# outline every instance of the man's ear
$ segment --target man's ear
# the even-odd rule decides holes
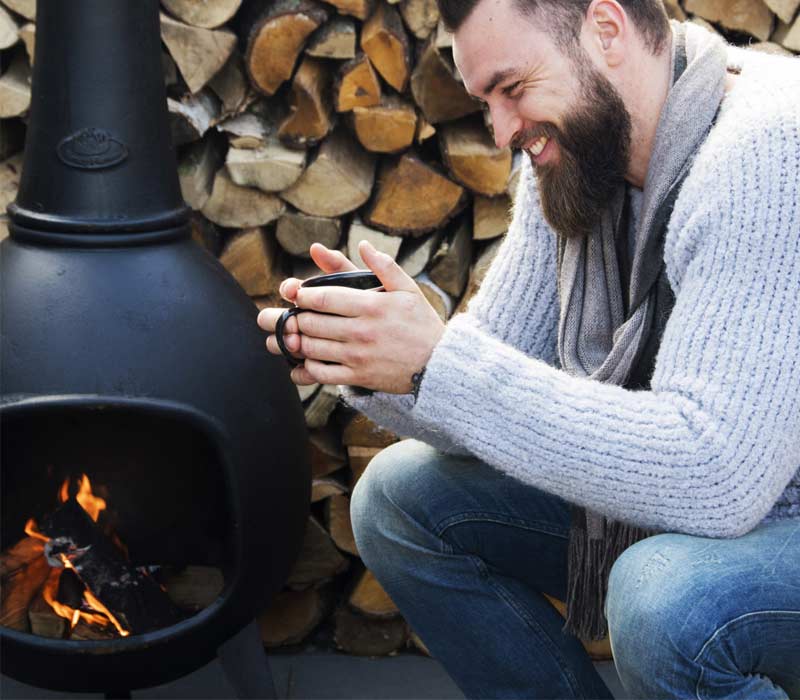
[[[582,39],[585,45],[596,57],[610,68],[618,66],[624,58],[625,47],[630,29],[628,17],[624,10],[616,0],[592,0],[587,10],[582,29]]]

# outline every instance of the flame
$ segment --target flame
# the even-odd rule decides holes
[[[45,542],[49,542],[50,538],[44,535],[38,531],[38,526],[34,518],[30,518],[27,522],[24,529],[25,533],[29,536],[40,540]]]
[[[82,619],[89,623],[105,626],[109,625],[109,620],[105,616],[86,612],[72,608],[59,602],[56,597],[61,570],[57,569],[52,569],[43,589],[42,594],[44,599],[53,609],[56,614],[70,621],[70,629],[74,629],[80,619]]]
[[[81,476],[78,483],[78,492],[76,496],[76,500],[92,519],[95,523],[98,520],[100,512],[106,509],[106,503],[104,499],[97,497],[93,494],[88,476],[84,472]],[[69,497],[69,479],[65,479],[60,489],[59,498],[62,503],[66,502]]]

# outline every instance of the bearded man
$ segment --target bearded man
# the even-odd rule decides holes
[[[476,298],[444,326],[409,277],[388,257],[362,242],[359,253],[385,286],[386,293],[334,288],[299,289],[296,278],[282,284],[283,297],[310,311],[287,323],[286,345],[305,363],[291,372],[295,383],[340,383],[352,405],[408,439],[376,456],[352,493],[351,514],[359,552],[422,639],[469,698],[611,698],[576,636],[595,638],[608,631],[619,676],[633,698],[800,698],[800,65],[797,60],[735,49],[699,27],[668,22],[660,0],[439,0],[442,17],[454,32],[453,54],[467,90],[488,105],[497,145],[525,149],[526,158],[509,232]],[[311,255],[325,273],[352,268],[341,254],[314,244]],[[562,619],[544,595],[568,601],[566,634]],[[266,309],[258,320],[272,332],[280,309]],[[279,352],[273,334],[266,347]]]

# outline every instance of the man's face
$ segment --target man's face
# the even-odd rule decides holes
[[[534,164],[544,215],[555,230],[565,236],[587,235],[592,229],[609,200],[624,178],[628,163],[631,126],[629,113],[615,88],[593,65],[583,48],[577,42],[570,53],[560,48],[537,21],[518,12],[511,0],[481,0],[454,36],[454,57],[468,91],[486,102],[490,110],[497,145],[524,149]]]

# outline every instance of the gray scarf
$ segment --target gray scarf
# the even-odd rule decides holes
[[[665,231],[677,194],[697,151],[710,130],[723,96],[727,59],[726,45],[717,37],[697,27],[673,22],[673,82],[660,116],[636,228],[632,259],[628,262],[628,204],[625,185],[620,187],[592,234],[588,237],[558,238],[558,286],[560,303],[559,354],[562,368],[570,374],[635,389],[648,389],[658,345],[674,300],[665,272],[663,249]],[[607,630],[603,610],[610,568],[624,549],[651,533],[603,517],[575,506],[570,534],[567,629],[585,639],[601,638]]]

